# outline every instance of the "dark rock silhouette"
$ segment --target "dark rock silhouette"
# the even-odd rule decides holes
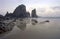
[[[27,14],[26,10],[26,6],[22,4],[20,5],[15,9],[13,13],[15,16],[15,17],[19,18],[23,18],[28,17],[26,16],[30,14]]]
[[[8,20],[14,18],[14,14],[12,13],[7,12],[5,16],[6,20]]]
[[[36,13],[36,9],[33,9],[31,15],[33,17],[38,17]]]
[[[26,6],[22,4],[17,7],[16,8],[13,13],[9,13],[7,12],[5,16],[7,20],[8,19],[17,18],[23,18],[30,17],[30,13],[26,11]]]
[[[6,20],[5,19],[3,15],[0,15],[0,21]]]

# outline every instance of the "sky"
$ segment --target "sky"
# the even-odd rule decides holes
[[[36,11],[38,16],[47,17],[60,17],[60,0],[0,0],[0,14],[5,15],[8,10],[9,13],[13,13],[14,9],[19,5],[24,4],[26,6],[26,10],[30,12],[31,14],[31,12],[35,7],[36,9]]]

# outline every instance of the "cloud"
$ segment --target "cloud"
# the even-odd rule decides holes
[[[56,6],[47,8],[46,7],[44,8],[39,8],[38,7],[37,12],[39,16],[48,17],[60,17],[60,6]]]
[[[37,8],[37,12],[45,12],[47,10],[44,8]]]
[[[51,9],[56,10],[60,10],[60,6],[53,6],[55,7],[51,7]]]

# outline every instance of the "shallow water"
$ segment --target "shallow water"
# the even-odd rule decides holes
[[[24,21],[19,21],[18,19],[16,23],[16,26],[13,29],[12,31],[5,35],[5,36],[1,37],[1,39],[60,39],[60,19],[56,19],[56,18],[55,19],[49,19],[49,18],[34,18],[34,20],[37,20],[38,21],[38,23],[34,23],[33,21],[31,21],[32,19],[29,18],[29,19],[26,19],[26,20],[24,19]],[[45,22],[45,20],[49,20],[50,22]],[[34,23],[34,24],[33,23]]]

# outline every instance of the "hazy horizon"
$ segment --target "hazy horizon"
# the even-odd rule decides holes
[[[22,4],[24,4],[26,6],[26,10],[30,12],[31,14],[31,10],[35,8],[36,8],[36,11],[38,16],[47,17],[60,17],[60,0],[0,0],[0,14],[5,15],[8,10],[9,14],[10,12],[13,13],[14,9],[18,6]]]

